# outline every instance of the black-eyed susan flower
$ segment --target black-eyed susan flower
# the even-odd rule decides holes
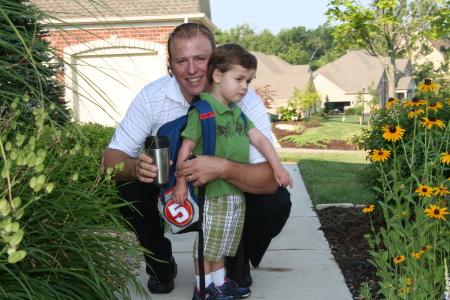
[[[427,92],[431,92],[436,90],[436,91],[440,88],[437,85],[432,83],[431,80],[432,79],[425,79],[423,84],[421,84],[418,88],[419,91]]]
[[[375,162],[377,162],[381,160],[384,161],[388,159],[391,154],[391,151],[387,150],[386,151],[383,147],[381,150],[374,149],[372,153],[372,155],[370,155],[371,159]]]
[[[445,194],[450,193],[448,190],[448,187],[444,187],[442,183],[440,186],[441,187],[436,187],[434,190],[434,194],[437,195],[441,196],[445,196]]]
[[[403,255],[399,255],[399,256],[394,257],[394,259],[393,259],[395,264],[401,263],[402,262],[406,259]]]
[[[427,110],[432,109],[437,112],[438,110],[439,109],[443,107],[443,105],[441,103],[437,102],[431,102],[427,108]]]
[[[380,129],[384,131],[383,138],[388,139],[386,140],[391,141],[391,140],[394,142],[402,138],[402,137],[404,133],[406,131],[398,126],[385,126]]]
[[[364,213],[368,213],[369,211],[369,213],[373,211],[374,211],[375,207],[375,205],[368,205],[364,207],[362,211]]]
[[[415,109],[408,113],[408,117],[411,118],[418,117],[425,112],[423,109]]]
[[[434,125],[442,129],[444,129],[445,125],[441,120],[438,120],[435,116],[431,116],[428,118],[424,117],[420,118],[424,120],[420,125],[424,127],[427,126],[428,126],[428,129],[431,129],[433,125]]]
[[[434,189],[432,187],[420,184],[420,187],[416,189],[415,193],[416,192],[420,193],[419,194],[419,196],[432,197]]]
[[[414,253],[411,253],[412,257],[417,258],[415,259],[419,259],[421,257],[421,253],[420,252],[416,253],[412,252]]]
[[[404,293],[403,287],[402,289],[401,287],[398,291],[398,293],[399,295]],[[405,291],[407,295],[408,294],[410,293],[410,287],[406,287]]]
[[[411,278],[407,278],[406,283],[408,284],[406,285],[411,285],[412,283],[412,279]]]
[[[409,213],[409,211],[403,211],[402,214],[403,216],[407,216]]]
[[[403,107],[407,107],[416,106],[416,107],[420,105],[425,105],[426,103],[426,101],[424,100],[419,100],[419,98],[415,97],[414,97],[411,102],[407,101],[404,105]]]
[[[438,206],[430,204],[430,208],[424,210],[424,212],[426,212],[428,217],[440,218],[441,219],[445,220],[447,219],[443,216],[446,214],[450,214],[450,213],[445,211],[448,208],[441,208]]]
[[[426,252],[431,249],[432,249],[432,247],[428,245],[426,246],[421,247],[420,255],[421,254],[422,254]]]
[[[388,108],[392,105],[401,101],[398,99],[397,99],[390,97],[387,102],[386,105],[387,109]]]
[[[450,150],[444,153],[441,153],[442,158],[441,156],[440,160],[441,162],[445,163],[450,164]],[[450,178],[449,179],[450,181]]]

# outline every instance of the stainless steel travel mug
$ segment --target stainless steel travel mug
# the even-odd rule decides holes
[[[151,156],[154,160],[154,164],[158,167],[157,175],[152,183],[149,184],[153,187],[160,189],[168,187],[169,183],[170,156],[170,142],[166,136],[151,136],[147,138],[145,144],[145,149],[147,149],[147,155]]]

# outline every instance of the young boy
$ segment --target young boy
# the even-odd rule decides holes
[[[274,176],[279,185],[285,187],[289,185],[292,189],[292,179],[287,171],[283,167],[272,144],[254,125],[245,115],[246,123],[241,116],[241,110],[235,103],[239,102],[247,93],[249,83],[254,79],[257,66],[257,59],[242,47],[236,44],[226,44],[216,48],[212,53],[208,63],[207,78],[211,86],[211,93],[200,93],[200,98],[208,102],[212,107],[216,121],[216,155],[239,162],[248,163],[250,143],[257,148],[270,164],[274,172]],[[205,284],[210,289],[221,294],[217,299],[240,299],[248,297],[252,292],[247,288],[240,288],[233,282],[225,277],[224,262],[225,256],[235,256],[242,232],[245,208],[244,197],[241,190],[221,179],[217,179],[207,185],[204,212],[203,228],[205,244],[204,248]],[[189,112],[187,125],[182,134],[184,138],[178,156],[178,161],[182,163],[191,153],[202,154],[202,131],[198,111],[194,109]],[[188,190],[186,177],[177,177],[177,184],[173,193],[173,201],[182,205],[187,196]],[[193,300],[200,299],[198,287],[200,282],[197,257],[197,249],[198,245],[197,240],[194,246],[194,251],[196,282]]]

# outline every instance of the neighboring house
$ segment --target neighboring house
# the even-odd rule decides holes
[[[334,108],[342,111],[346,107],[353,107],[358,105],[357,100],[358,93],[363,93],[365,103],[370,101],[369,86],[378,90],[378,96],[380,99],[380,105],[384,106],[387,101],[388,86],[387,77],[383,67],[381,63],[386,63],[389,58],[382,58],[382,62],[379,59],[368,54],[361,49],[356,51],[350,51],[340,58],[333,62],[327,64],[313,73],[315,87],[321,96],[323,101],[327,100],[334,104]],[[412,78],[412,66],[409,60],[405,59],[396,59],[396,98],[401,99],[412,99],[416,86]]]
[[[441,65],[445,64],[445,53],[450,47],[450,41],[446,39],[442,39],[438,40],[423,40],[421,47],[429,50],[430,52],[428,55],[424,56],[418,52],[417,52],[412,55],[412,59],[413,63],[418,64],[423,64],[429,62],[433,63],[435,69],[439,68]]]
[[[274,99],[268,111],[271,112],[275,112],[279,106],[286,105],[287,101],[293,94],[295,86],[300,90],[304,88],[308,81],[312,79],[312,73],[309,65],[291,65],[275,55],[266,55],[260,52],[251,52],[258,60],[258,67],[256,73],[256,78],[252,81],[251,86],[253,89],[258,88],[262,88],[266,86],[270,86],[270,90],[274,91],[272,98]]]
[[[217,28],[211,21],[210,5],[209,0],[167,0],[163,1],[145,0],[105,0],[99,1],[79,0],[75,1],[59,0],[31,0],[35,5],[48,14],[61,20],[51,19],[45,29],[50,30],[51,36],[49,40],[52,46],[62,51],[64,60],[72,65],[64,67],[64,79],[67,85],[66,98],[72,105],[77,117],[84,123],[90,122],[113,126],[121,120],[134,97],[145,85],[167,74],[167,38],[175,27],[186,22],[201,23],[213,30]],[[95,8],[90,2],[98,3]]]

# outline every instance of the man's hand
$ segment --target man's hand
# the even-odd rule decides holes
[[[145,154],[140,154],[138,158],[134,158],[130,156],[126,153],[120,150],[113,149],[107,148],[103,153],[103,163],[105,168],[112,167],[121,162],[125,162],[125,166],[123,171],[119,172],[113,179],[117,181],[122,181],[139,180],[148,183],[152,183],[157,174],[157,167],[153,163],[153,159],[149,156]]]
[[[149,183],[153,182],[155,177],[156,177],[158,169],[157,166],[153,165],[154,162],[152,157],[149,156],[145,154],[140,154],[138,158],[137,157],[136,162],[134,166],[134,170],[135,178],[140,181],[142,182]]]
[[[208,183],[220,177],[222,171],[227,160],[220,157],[214,156],[209,156],[204,155],[200,156],[197,156],[197,158],[187,161],[178,164],[177,169],[176,176],[186,176],[186,181],[192,181],[194,186],[199,186],[203,184]]]

